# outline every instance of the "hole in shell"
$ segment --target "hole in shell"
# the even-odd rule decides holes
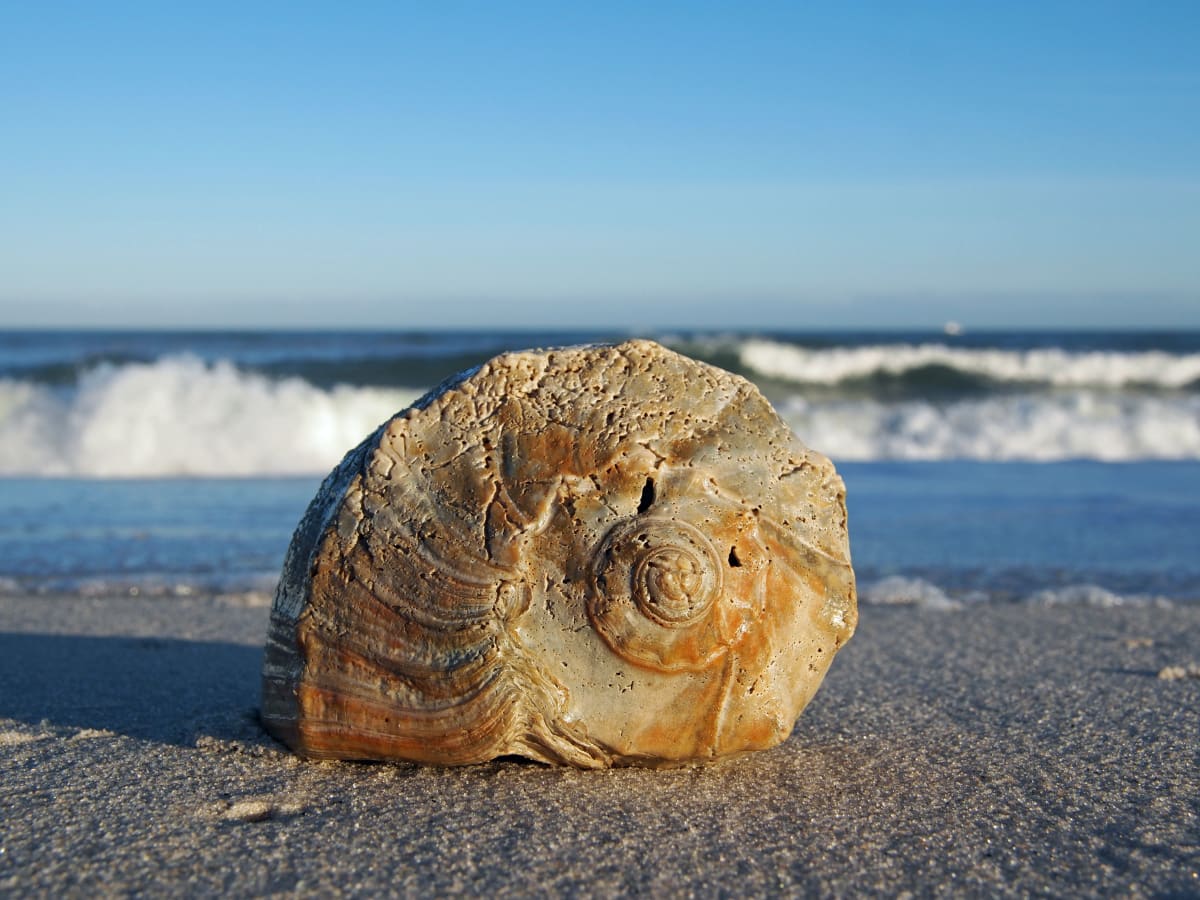
[[[736,546],[731,546],[728,558],[728,563],[730,567],[741,567],[742,563],[736,551]]]
[[[649,510],[655,500],[655,484],[653,478],[648,477],[643,487],[637,513],[642,514]]]

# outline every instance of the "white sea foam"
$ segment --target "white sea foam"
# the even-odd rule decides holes
[[[1163,596],[1143,594],[1120,594],[1094,584],[1076,584],[1058,588],[1049,588],[1037,591],[1025,598],[1027,603],[1043,606],[1083,606],[1103,608],[1110,608],[1124,606],[1148,606],[1169,607],[1174,605],[1171,599]]]
[[[183,355],[146,363],[96,367],[69,388],[0,378],[0,475],[122,477],[323,474],[380,423],[415,400],[417,391],[348,386],[321,389],[299,378],[273,379],[221,362],[213,364]],[[939,403],[922,400],[788,399],[779,404],[780,411],[807,444],[839,460],[921,460],[1200,459],[1200,395],[1075,389],[1041,393],[997,394]]]
[[[859,593],[860,601],[868,605],[901,605],[940,610],[952,610],[961,608],[963,604],[959,600],[953,599],[939,586],[924,579],[893,575],[863,587]]]
[[[994,599],[983,591],[975,590],[964,593],[949,593],[939,585],[923,578],[892,575],[861,587],[858,598],[862,604],[880,606],[906,606],[937,610],[956,610],[972,604],[984,604]],[[1037,590],[1023,598],[1025,603],[1041,606],[1080,606],[1102,608],[1112,608],[1126,606],[1146,606],[1169,607],[1174,605],[1170,598],[1157,595],[1119,593],[1095,584],[1080,583]]]
[[[966,459],[991,461],[1089,459],[1112,461],[1200,458],[1200,397],[1102,393],[1079,390],[1061,393],[1002,395],[939,404],[921,400],[886,403],[873,400],[836,400],[808,402],[796,397],[782,403],[779,411],[806,443],[837,460],[919,460]]]
[[[1115,388],[1139,385],[1176,390],[1200,382],[1200,354],[1174,354],[1158,351],[1132,352],[1103,351],[1073,352],[1055,348],[1020,350],[957,348],[942,344],[914,344],[824,348],[808,348],[766,340],[753,339],[742,342],[738,349],[739,361],[747,369],[771,378],[806,384],[831,385],[877,375],[898,376],[924,367],[941,366],[1000,382],[1016,382],[1058,387],[1098,387]]]
[[[195,357],[168,357],[152,363],[97,367],[83,376],[77,386],[66,390],[17,380],[0,380],[0,475],[124,477],[311,474],[325,472],[381,422],[416,399],[416,392],[344,386],[323,390],[297,378],[274,380],[240,370],[228,363],[207,364]]]

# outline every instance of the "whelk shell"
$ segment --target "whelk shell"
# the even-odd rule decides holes
[[[304,756],[465,764],[510,755],[588,768],[622,764],[669,765],[771,747],[785,739],[856,623],[855,584],[850,564],[843,485],[828,459],[802,446],[749,381],[642,340],[622,344],[505,354],[444,384],[376,430],[328,476],[295,533],[272,608],[263,680],[263,722],[272,733]]]

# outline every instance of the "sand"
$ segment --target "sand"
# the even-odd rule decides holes
[[[1200,895],[1200,677],[1158,678],[1161,670],[1200,662],[1200,606],[1093,609],[1001,605],[954,610],[865,607],[858,634],[835,662],[822,689],[784,746],[715,766],[675,770],[583,772],[509,761],[460,769],[300,761],[264,735],[257,724],[258,674],[267,609],[250,598],[89,598],[1,596],[0,604],[0,895],[56,896],[104,893],[394,895],[818,895]]]

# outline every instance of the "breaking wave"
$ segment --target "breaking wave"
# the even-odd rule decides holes
[[[808,401],[795,397],[780,404],[780,412],[806,443],[837,460],[906,460],[1055,461],[1073,459],[1124,461],[1155,459],[1200,459],[1200,397],[1097,393],[1088,390],[1059,393],[1002,395],[944,403],[914,400],[887,403],[876,400]]]
[[[382,422],[417,398],[416,391],[344,386],[322,389],[296,377],[277,380],[240,370],[228,362],[206,363],[195,357],[178,356],[147,363],[99,366],[82,375],[75,385],[61,388],[22,380],[0,380],[0,475],[131,477],[280,475],[323,473]]]
[[[798,384],[829,386],[885,378],[899,379],[917,372],[937,370],[994,383],[1063,388],[1116,388],[1143,387],[1172,390],[1193,389],[1200,386],[1200,353],[1179,354],[1156,350],[1137,352],[1099,350],[1078,352],[1057,348],[1013,350],[993,348],[960,348],[937,343],[827,347],[812,348],[768,340],[752,339],[739,343],[736,356],[746,372]]]
[[[418,399],[418,389],[344,384],[321,385],[295,375],[281,377],[187,354],[154,360],[93,366],[68,384],[0,377],[0,475],[103,477],[238,476],[323,474],[380,423]],[[839,461],[963,459],[1001,461],[1200,459],[1200,392],[1116,390],[1078,387],[1039,391],[997,392],[938,400],[920,397],[890,398],[811,394],[806,400],[794,388],[775,400],[779,411],[806,443]],[[772,367],[756,357],[755,347],[769,348],[774,360],[791,359],[786,368],[794,379],[842,377],[826,363],[847,355],[862,371],[867,358],[884,353],[894,363],[904,355],[896,348],[812,351],[748,340],[743,349],[760,373]],[[1159,354],[1122,354],[1127,381],[1157,378],[1160,384],[1187,383],[1195,358],[1174,356],[1174,363],[1152,362]],[[968,360],[1009,359],[1013,371],[1033,371],[1011,361],[1027,355],[996,351],[966,351]],[[807,376],[795,361],[810,353],[823,354],[824,363]],[[1082,383],[1090,365],[1077,360],[1071,377]],[[1097,368],[1090,381],[1118,377]]]

